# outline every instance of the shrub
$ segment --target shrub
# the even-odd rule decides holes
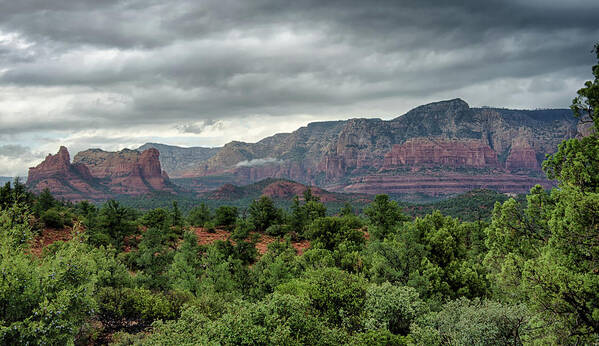
[[[228,206],[222,206],[216,209],[214,221],[217,226],[222,227],[226,229],[232,229],[235,224],[238,215],[238,211],[236,207]]]
[[[266,196],[262,196],[259,200],[254,200],[249,207],[250,218],[255,226],[257,231],[263,232],[272,225],[280,223],[282,219],[282,211],[275,207],[273,200]]]
[[[52,208],[42,213],[41,219],[45,226],[51,228],[59,229],[64,227],[64,219],[60,212],[54,208]]]
[[[266,229],[265,233],[272,236],[283,236],[289,232],[290,232],[290,227],[287,225],[275,224],[270,226]]]
[[[188,217],[188,221],[191,226],[200,227],[205,225],[212,217],[210,210],[203,202],[198,207],[194,207],[189,213]]]

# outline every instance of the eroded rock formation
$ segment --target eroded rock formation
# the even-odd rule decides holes
[[[74,158],[74,162],[78,164],[82,164],[89,168],[90,173],[94,177],[102,180],[105,186],[109,188],[112,193],[118,194],[137,195],[160,191],[173,191],[166,174],[163,174],[159,158],[159,151],[153,147],[142,152],[126,149],[116,152],[109,152],[98,149],[91,149],[78,153]]]
[[[70,200],[80,200],[92,196],[99,198],[106,198],[108,196],[99,184],[99,183],[91,174],[88,168],[82,164],[71,164],[70,159],[70,155],[66,147],[61,146],[57,154],[53,155],[49,154],[42,163],[35,167],[31,167],[28,174],[27,185],[35,192],[40,192],[47,188],[58,198],[64,198]]]
[[[70,160],[70,156],[67,148],[62,146],[56,155],[48,155],[44,161],[37,166],[29,169],[27,184],[33,191],[40,192],[47,187],[56,197],[72,200],[92,199],[96,200],[107,199],[119,194],[140,195],[158,191],[174,191],[166,173],[161,170],[158,149],[148,149],[141,153],[130,150],[112,153],[96,149],[89,150],[76,155],[72,164]]]

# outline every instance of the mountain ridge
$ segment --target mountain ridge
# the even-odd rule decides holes
[[[501,192],[518,193],[525,192],[536,183],[549,188],[553,184],[545,178],[539,166],[546,154],[552,154],[562,140],[577,136],[578,121],[569,109],[517,110],[490,107],[472,108],[462,99],[457,98],[421,105],[393,119],[365,118],[310,123],[292,132],[272,135],[254,143],[233,141],[217,148],[191,147],[187,148],[155,143],[147,143],[134,150],[126,149],[120,152],[119,160],[106,161],[102,150],[92,149],[81,152],[75,156],[74,163],[86,165],[98,178],[117,177],[134,155],[144,150],[157,150],[159,162],[166,172],[160,175],[197,193],[213,190],[225,184],[246,185],[268,178],[287,179],[337,192],[382,193],[405,191],[406,195],[423,194],[435,197],[459,193],[478,188],[492,188]]]

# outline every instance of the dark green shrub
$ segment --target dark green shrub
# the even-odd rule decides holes
[[[189,213],[188,218],[187,217],[188,222],[191,226],[200,227],[204,226],[212,217],[210,209],[202,202],[198,207],[194,207]]]
[[[238,211],[236,207],[228,206],[222,206],[216,209],[214,221],[217,227],[221,227],[229,230],[233,228],[237,219]]]
[[[281,223],[282,219],[282,211],[275,207],[274,202],[270,198],[266,196],[261,196],[259,200],[254,200],[249,207],[249,212],[251,221],[255,226],[256,230],[261,232],[265,231],[268,227],[272,225]]]
[[[204,223],[204,227],[208,233],[215,233],[216,229],[214,222],[210,221],[208,221]]]
[[[150,228],[161,228],[165,227],[169,218],[169,214],[166,210],[161,208],[157,208],[149,211],[144,215],[141,221],[141,224]]]
[[[44,224],[46,227],[51,228],[59,229],[64,227],[64,219],[60,212],[54,208],[52,208],[42,213],[41,220]]]
[[[96,301],[98,305],[98,316],[101,322],[109,327],[118,328],[128,321],[136,321],[141,324],[148,325],[153,321],[158,320],[169,320],[177,318],[184,303],[191,299],[191,294],[186,294],[173,292],[161,293],[155,293],[147,289],[139,288],[120,288],[104,287],[99,290],[95,296]]]
[[[290,232],[291,228],[287,225],[275,224],[270,226],[266,229],[265,233],[272,236],[283,236]]]

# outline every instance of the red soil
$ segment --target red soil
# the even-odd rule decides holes
[[[55,229],[47,228],[42,230],[30,243],[29,253],[41,258],[41,256],[44,248],[57,241],[67,241],[73,238],[71,226],[63,229]],[[206,228],[192,228],[198,239],[199,245],[207,245],[219,240],[227,241],[230,238],[231,232],[218,229],[211,233]],[[262,255],[267,252],[269,244],[275,241],[283,241],[283,239],[263,234],[260,234],[259,241],[255,244],[259,254]],[[292,242],[292,245],[295,249],[298,255],[302,255],[304,251],[310,247],[310,243],[306,240]],[[129,245],[125,245],[124,253],[132,250]],[[140,234],[136,238],[141,238]]]
[[[72,227],[68,227],[63,229],[55,229],[47,228],[42,230],[38,235],[34,237],[30,244],[29,253],[34,255],[38,257],[41,257],[44,248],[48,246],[57,241],[67,241],[72,239]]]
[[[198,239],[198,243],[201,245],[205,245],[210,244],[217,240],[222,240],[224,241],[230,238],[231,232],[223,230],[216,230],[212,233],[208,232],[205,228],[198,227],[196,228],[192,228]],[[260,234],[260,239],[256,244],[256,248],[261,256],[262,255],[267,252],[269,244],[275,241],[283,241],[283,239],[263,234]],[[292,242],[292,246],[296,249],[298,255],[301,255],[310,245],[309,241],[305,240],[297,242]],[[233,243],[235,241],[230,241]]]

